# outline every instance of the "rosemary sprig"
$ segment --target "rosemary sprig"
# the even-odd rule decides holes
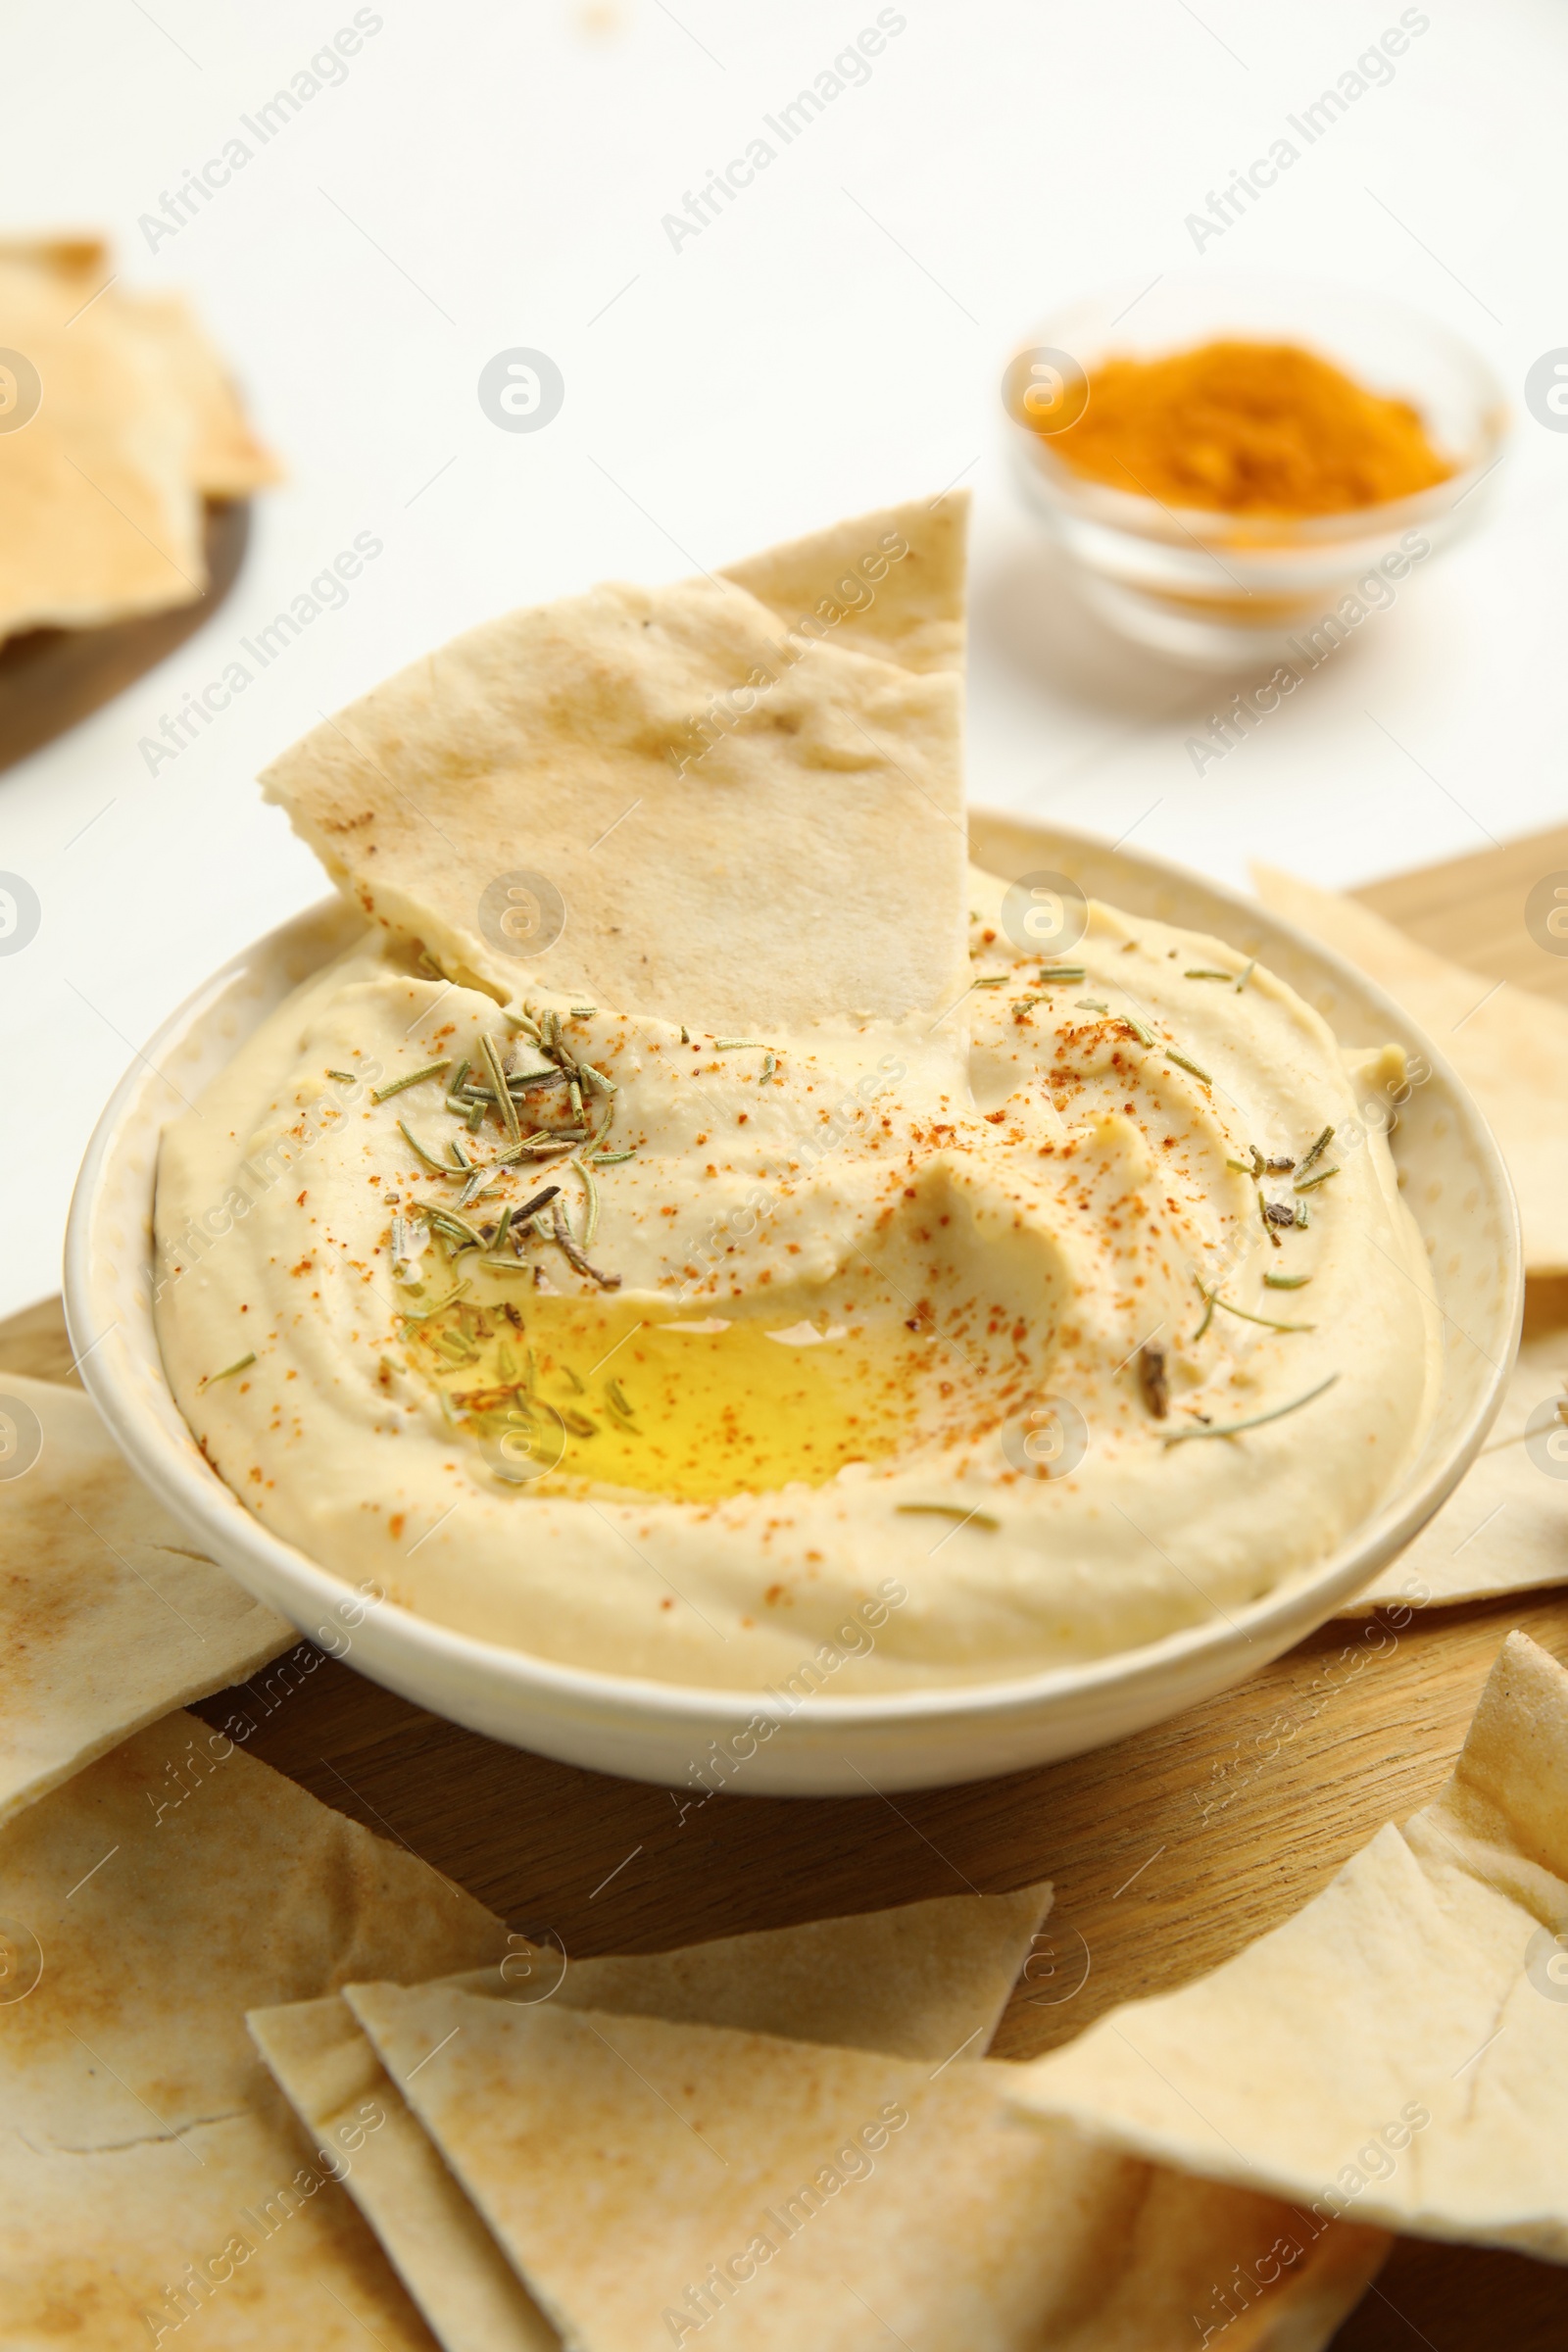
[[[507,1074],[494,1039],[485,1032],[479,1039],[480,1051],[488,1070],[506,1130],[512,1143],[515,1144],[522,1140],[516,1105],[510,1091]]]
[[[1312,1190],[1338,1175],[1342,1171],[1338,1165],[1321,1170],[1303,1181],[1298,1180],[1293,1187],[1293,1192],[1298,1195]]]
[[[772,1081],[778,1066],[778,1057],[773,1051],[769,1049],[764,1055],[763,1066],[759,1081],[759,1085],[767,1085]]]
[[[412,1132],[403,1120],[399,1119],[397,1123],[401,1134],[418,1158],[431,1169],[446,1174],[455,1172],[425,1148]]]
[[[593,1265],[569,1231],[561,1200],[557,1199],[552,1205],[552,1238],[562,1250],[573,1269],[597,1283],[602,1289],[611,1290],[620,1287],[622,1277],[617,1274],[608,1274]]]
[[[328,1067],[324,1073],[329,1079],[351,1085],[359,1083],[354,1073],[339,1069]],[[377,1102],[382,1099],[380,1095],[372,1093],[371,1102]]]
[[[974,1526],[995,1531],[1002,1523],[993,1515],[979,1509],[967,1511],[961,1506],[938,1502],[909,1501],[895,1504],[896,1513],[904,1515],[935,1515],[947,1517]]]
[[[764,1041],[749,1041],[742,1039],[715,1040],[711,1051],[720,1053],[735,1050],[750,1050],[768,1051]]]
[[[561,1189],[559,1185],[551,1185],[544,1188],[514,1212],[514,1221],[518,1223],[531,1218],[548,1205],[557,1196]]]
[[[1078,1000],[1074,1008],[1087,1009],[1102,1015],[1108,1014],[1108,1006],[1102,1002],[1092,1000]]]
[[[1037,976],[1039,982],[1043,984],[1061,982],[1083,981],[1087,976],[1086,967],[1081,964],[1060,964],[1053,966],[1041,966]]]
[[[1298,1163],[1298,1174],[1302,1176],[1323,1153],[1334,1137],[1335,1127],[1331,1122],[1322,1131]]]
[[[422,1066],[371,1092],[371,1103],[378,1104],[393,1096],[438,1075],[450,1066],[448,1059],[442,1059]],[[327,1073],[332,1076],[342,1073]]]
[[[617,1084],[591,1063],[581,1062],[578,1066],[580,1074],[594,1089],[609,1097],[612,1096],[618,1091]]]
[[[1005,986],[1010,975],[1006,974],[976,976],[971,983],[974,988],[1000,988]]]
[[[462,1247],[485,1249],[484,1237],[457,1211],[440,1203],[430,1202],[416,1202],[415,1206],[421,1210],[432,1227],[458,1241]]]
[[[398,1319],[405,1323],[418,1323],[433,1317],[466,1294],[470,1288],[469,1279],[466,1276],[454,1284],[453,1288],[438,1300],[417,1309],[399,1310]]]
[[[229,1378],[249,1367],[257,1361],[256,1352],[252,1350],[226,1367],[211,1375],[205,1377],[199,1385],[204,1388]]]
[[[1186,970],[1183,975],[1189,979],[1203,980],[1229,981],[1235,976],[1228,971],[1215,968],[1200,967]]]
[[[1165,1435],[1161,1443],[1166,1446],[1198,1439],[1227,1438],[1268,1423],[1290,1414],[1316,1399],[1336,1383],[1340,1376],[1337,1371],[1304,1396],[1265,1412],[1234,1423],[1187,1427]]]
[[[1292,1290],[1307,1286],[1313,1277],[1307,1275],[1280,1275],[1265,1273],[1262,1278],[1265,1287],[1281,1290]]]
[[[597,1007],[593,1005],[574,1005],[569,1007],[570,1017],[578,1019],[586,1019],[594,1017],[597,1011]]]
[[[1148,1048],[1152,1048],[1157,1043],[1153,1034],[1141,1020],[1130,1014],[1122,1013],[1116,1016],[1122,1024],[1132,1029],[1139,1042]]]
[[[514,1204],[508,1203],[503,1208],[493,1240],[492,1247],[494,1250],[501,1251],[505,1246],[514,1215]]]
[[[600,1213],[600,1197],[598,1185],[584,1157],[577,1153],[567,1163],[581,1176],[585,1190],[585,1217],[582,1241],[584,1249],[592,1247],[597,1230]]]
[[[480,1165],[473,1169],[455,1204],[456,1208],[461,1211],[481,1196],[496,1180],[494,1168],[489,1165]]]
[[[1253,958],[1250,960],[1237,982],[1235,993],[1243,993],[1247,986],[1255,967],[1257,959]]]
[[[601,1168],[621,1163],[636,1157],[636,1151],[634,1147],[625,1151],[613,1153],[594,1153],[595,1164]]]
[[[1166,1047],[1163,1055],[1177,1065],[1206,1084],[1213,1085],[1212,1076],[1188,1056],[1173,1048]]]
[[[1310,1331],[1317,1327],[1312,1324],[1279,1321],[1258,1316],[1238,1307],[1217,1293],[1205,1293],[1200,1284],[1200,1293],[1208,1299],[1210,1308],[1216,1305],[1240,1319],[1276,1331],[1289,1333]]]

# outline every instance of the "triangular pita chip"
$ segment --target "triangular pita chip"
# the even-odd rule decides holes
[[[1568,1329],[1558,1329],[1522,1344],[1499,1413],[1480,1455],[1453,1494],[1411,1544],[1338,1614],[1364,1615],[1383,1604],[1428,1606],[1568,1583],[1568,1424],[1550,1419],[1557,1398],[1568,1413]]]
[[[189,603],[207,588],[203,499],[232,499],[279,478],[277,464],[252,432],[222,362],[180,296],[129,294],[114,281],[107,249],[94,238],[0,240],[0,345],[21,353],[37,377],[41,398],[30,419],[0,436],[0,494],[7,523],[0,551],[0,637],[36,625],[87,626]]]
[[[1568,1674],[1531,1641],[1511,1634],[1492,1673],[1451,1781],[1400,1830],[1389,1824],[1301,1913],[1209,1975],[1174,1993],[1114,2009],[1068,2046],[1018,2071],[1018,2095],[1042,2115],[1073,2122],[1108,2145],[1292,2199],[1320,2220],[1336,2214],[1413,2234],[1512,2247],[1568,2262]]]
[[[787,628],[808,634],[830,633],[832,643],[870,653],[913,670],[963,670],[965,634],[965,557],[969,495],[961,490],[931,501],[917,500],[850,519],[724,567],[724,575],[770,609]]]
[[[27,1466],[0,1480],[0,1824],[142,1726],[192,1699],[240,1681],[296,1642],[295,1630],[201,1554],[130,1472],[86,1395],[74,1390],[6,1373],[0,1376],[0,1453]]]
[[[1004,2095],[1015,2069],[989,2061],[951,2067],[652,2019],[489,2001],[452,1987],[361,1985],[347,1995],[394,2077],[564,2338],[582,2352],[641,2352],[699,2341],[726,2352],[854,2352],[884,2335],[915,2352],[1135,2351],[1190,2339],[1191,2319],[1238,2266],[1266,2262],[1294,2217],[1270,2200],[1175,2179],[1056,2132],[1020,2126]],[[1236,2325],[1232,2345],[1256,2348],[1292,2294],[1309,2293],[1332,2325],[1350,2306],[1385,2249],[1377,2234],[1348,2230],[1272,2257],[1275,2288]]]
[[[411,1855],[376,1838],[187,1715],[175,1714],[138,1734],[23,1813],[0,1835],[0,1903],[5,1943],[4,2004],[0,2006],[0,2192],[7,2216],[0,2265],[0,2339],[20,2346],[52,2342],[66,2313],[96,2352],[131,2352],[201,2309],[200,2342],[231,2352],[295,2343],[360,2352],[368,2335],[393,2352],[414,2352],[430,2340],[340,2182],[377,2118],[361,2112],[331,2144],[306,2141],[272,2085],[244,2028],[245,2006],[320,1996],[368,1965],[417,1974],[478,1964],[506,1948],[500,1922]]]
[[[1049,1883],[998,1896],[948,1897],[710,1941],[663,1953],[594,1958],[568,1965],[555,1997],[563,2005],[698,2023],[938,2061],[980,2056],[989,2045],[1053,1898]],[[532,1984],[522,1986],[524,1997],[536,1997]],[[539,1982],[551,1957],[542,1953]]]
[[[656,590],[615,584],[483,624],[394,677],[305,738],[263,775],[264,788],[374,923],[505,1001],[537,989],[709,1031],[755,1035],[827,1018],[896,1017],[943,1010],[963,988],[964,848],[959,678],[946,670],[923,675],[847,646],[788,634],[768,608],[728,582],[701,579]]]
[[[999,1897],[960,1896],[713,1941],[667,1953],[588,1960],[565,1967],[548,1947],[518,1945],[500,1967],[448,1981],[459,1987],[527,2004],[544,1996],[571,2006],[735,2026],[784,2036],[887,2050],[938,2063],[977,2057],[988,2043],[1051,1901],[1049,1886]],[[364,2147],[349,2187],[447,2352],[535,2352],[559,2341],[385,2072],[344,1998],[334,1997],[251,2013],[250,2031],[307,2131],[323,2143],[367,2098],[375,2099],[389,2120]]]
[[[1568,1009],[1528,990],[1507,986],[1436,955],[1358,903],[1262,865],[1253,865],[1253,878],[1264,904],[1356,964],[1388,990],[1453,1064],[1492,1126],[1518,1197],[1527,1271],[1532,1275],[1568,1272]]]

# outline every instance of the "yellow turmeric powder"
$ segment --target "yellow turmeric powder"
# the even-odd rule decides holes
[[[1418,412],[1408,403],[1370,392],[1330,363],[1293,344],[1218,340],[1191,350],[1156,359],[1109,358],[1091,370],[1088,406],[1078,420],[1051,436],[1051,447],[1078,474],[1172,507],[1285,516],[1331,514],[1400,499],[1448,478],[1455,469],[1433,449]]]

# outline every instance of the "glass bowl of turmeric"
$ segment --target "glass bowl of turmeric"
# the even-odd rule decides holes
[[[1481,515],[1505,443],[1508,416],[1500,387],[1480,355],[1441,324],[1387,297],[1320,282],[1177,275],[1075,305],[1046,321],[1008,363],[1003,393],[1023,482],[1074,565],[1088,601],[1126,637],[1196,664],[1220,668],[1287,655],[1293,643],[1320,656],[1400,593],[1400,584]]]

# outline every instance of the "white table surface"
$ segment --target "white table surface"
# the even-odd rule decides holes
[[[750,7],[713,0],[378,2],[359,55],[264,147],[239,126],[355,17],[347,0],[246,11],[206,0],[81,0],[9,15],[0,88],[4,225],[106,227],[131,283],[191,289],[291,476],[259,504],[249,564],[230,602],[173,658],[66,738],[0,777],[0,867],[28,877],[44,907],[39,936],[0,963],[0,1065],[5,1081],[0,1313],[53,1290],[71,1182],[98,1108],[135,1048],[218,961],[322,891],[316,863],[254,788],[256,770],[310,723],[478,618],[613,576],[671,578],[867,507],[965,480],[976,493],[969,756],[971,797],[1061,816],[1242,882],[1254,854],[1344,884],[1542,827],[1568,814],[1557,674],[1568,575],[1562,526],[1568,437],[1533,422],[1518,398],[1530,362],[1568,339],[1562,224],[1568,29],[1551,0],[1432,5],[1389,84],[1368,91],[1200,261],[1184,220],[1401,15],[1392,0],[1281,4],[906,0],[882,56],[786,148],[761,127],[878,17],[871,0]],[[1193,268],[1327,273],[1419,303],[1488,354],[1516,407],[1515,442],[1487,526],[1417,579],[1238,752],[1197,778],[1184,742],[1214,705],[1214,681],[1120,651],[1054,584],[1007,470],[997,384],[1009,348],[1044,312],[1102,284]],[[363,531],[384,543],[341,610],[324,613],[176,760],[150,774],[138,743]],[[565,375],[562,414],[536,434],[498,431],[475,397],[483,363],[512,346],[544,349]],[[780,152],[722,217],[673,250],[662,219],[760,131]],[[205,210],[152,249],[139,218],[238,132],[254,153]]]

